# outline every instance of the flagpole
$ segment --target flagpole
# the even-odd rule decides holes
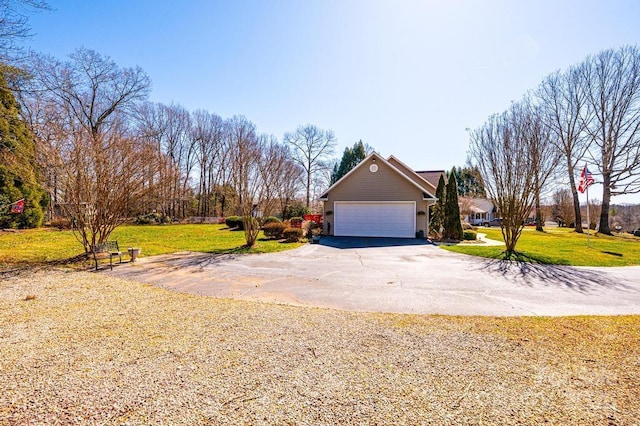
[[[23,200],[21,199],[12,203],[7,204],[0,206],[0,208],[4,208],[7,207],[12,206],[20,202],[21,201]]]
[[[589,205],[589,194],[588,187],[591,185],[587,185],[586,189],[587,209],[586,208],[587,214],[587,236],[588,238],[587,247],[590,247],[590,224]]]

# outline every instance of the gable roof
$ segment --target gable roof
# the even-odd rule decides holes
[[[436,198],[433,194],[435,188],[432,189],[428,181],[425,180],[416,175],[422,181],[424,181],[424,185],[420,184],[409,177],[406,172],[401,171],[398,167],[395,166],[375,152],[374,151],[336,182],[319,197],[319,200],[327,200],[329,192],[344,181],[358,169],[367,163],[369,159],[374,158],[377,162],[378,160],[383,164],[384,164],[401,176],[412,185],[420,190],[423,194],[423,199],[427,200]],[[414,173],[414,172],[407,168],[409,172]],[[396,160],[405,167],[403,164]]]
[[[490,199],[484,198],[467,198],[469,204],[469,208],[475,213],[490,213],[495,211],[495,207],[493,203]]]

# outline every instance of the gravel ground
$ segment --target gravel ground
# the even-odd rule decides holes
[[[0,292],[0,424],[514,424],[640,424],[640,317],[510,318],[458,317],[359,313],[225,300],[180,294],[100,274],[54,270],[1,277]]]

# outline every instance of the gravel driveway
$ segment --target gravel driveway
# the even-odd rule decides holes
[[[524,315],[542,315],[546,316],[640,314],[640,267],[598,268],[535,265],[478,258],[449,252],[414,240],[331,238],[325,237],[321,245],[306,245],[294,250],[262,255],[217,255],[187,252],[143,258],[134,264],[119,265],[109,274],[152,284],[177,291],[218,297],[363,311],[430,314],[517,316]]]

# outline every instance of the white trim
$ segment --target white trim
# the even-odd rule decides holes
[[[335,236],[338,229],[340,217],[338,205],[368,205],[366,204],[375,205],[388,205],[392,204],[403,205],[412,205],[412,214],[413,226],[411,234],[412,235],[395,238],[414,238],[416,233],[417,225],[416,213],[417,211],[417,202],[408,200],[406,201],[334,201],[333,220],[334,231],[333,233]],[[374,237],[381,236],[379,235],[369,235]]]

